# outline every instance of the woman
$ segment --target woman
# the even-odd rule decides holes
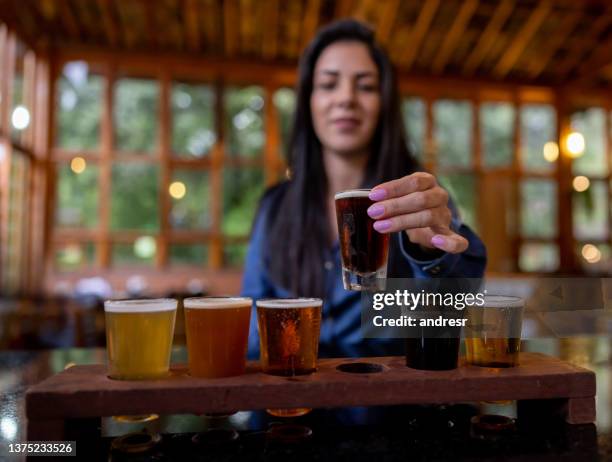
[[[398,91],[389,59],[374,41],[373,31],[357,21],[343,20],[322,28],[305,51],[300,62],[297,102],[290,146],[291,180],[270,188],[263,197],[255,220],[244,270],[243,295],[255,298],[302,296],[321,297],[324,301],[320,346],[322,355],[363,354],[363,341],[360,334],[360,293],[343,289],[334,200],[335,192],[354,188],[374,188],[369,197],[375,202],[368,211],[378,232],[391,234],[387,277],[482,277],[486,263],[486,251],[481,241],[460,219],[446,192],[429,173],[424,172],[408,151],[400,112]],[[256,356],[258,348],[256,319],[253,315],[249,343],[250,356]],[[378,351],[370,349],[368,353],[394,354],[400,351],[387,343]],[[369,342],[370,346],[380,346],[383,342]]]

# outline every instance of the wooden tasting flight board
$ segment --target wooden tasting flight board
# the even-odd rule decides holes
[[[123,381],[108,379],[105,365],[75,366],[59,373],[30,388],[26,394],[26,412],[28,420],[28,440],[35,436],[62,436],[63,421],[71,419],[118,415],[204,413],[215,413],[272,408],[301,407],[335,407],[466,402],[486,400],[543,400],[556,405],[552,407],[571,424],[590,423],[595,420],[595,374],[591,371],[539,353],[521,353],[520,366],[506,369],[491,369],[461,364],[459,368],[449,371],[424,371],[406,368],[403,357],[320,359],[317,373],[308,376],[282,377],[266,375],[259,372],[257,362],[249,362],[246,374],[230,378],[208,379],[189,377],[185,368],[176,367],[169,378],[146,381]],[[351,373],[338,370],[336,366],[365,362],[382,366],[382,371],[375,373]]]

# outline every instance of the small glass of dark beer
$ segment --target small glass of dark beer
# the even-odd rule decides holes
[[[310,374],[316,372],[322,307],[322,300],[314,298],[295,298],[291,299],[268,299],[256,301],[260,344],[260,360],[262,371],[267,374],[289,377]],[[294,408],[292,409],[267,409],[269,413],[275,416],[286,417],[293,417],[303,415],[309,412],[311,408]]]
[[[499,368],[513,367],[519,365],[519,357],[524,301],[521,297],[490,295],[484,297],[484,305],[480,306],[473,305],[466,308],[467,321],[465,334],[467,363],[476,366]]]
[[[342,262],[342,270],[344,287],[348,290],[384,290],[387,271],[387,265],[389,242],[389,234],[382,234],[375,230],[373,226],[375,220],[368,215],[367,210],[374,202],[369,197],[370,189],[355,189],[340,192],[335,195],[335,202]]]

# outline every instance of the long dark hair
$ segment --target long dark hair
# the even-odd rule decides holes
[[[365,44],[378,69],[380,80],[381,105],[380,116],[374,135],[364,178],[364,186],[369,187],[411,173],[420,167],[408,150],[400,110],[400,101],[394,71],[387,55],[375,42],[373,31],[365,25],[355,20],[341,20],[322,28],[304,51],[300,61],[296,103],[289,153],[291,179],[285,186],[286,190],[274,210],[270,210],[268,226],[268,248],[267,257],[270,262],[270,272],[274,281],[298,296],[323,296],[325,292],[325,277],[324,273],[325,255],[331,247],[328,217],[326,211],[328,188],[328,182],[323,161],[321,144],[314,131],[310,107],[314,71],[317,60],[325,48],[338,41],[356,41]]]

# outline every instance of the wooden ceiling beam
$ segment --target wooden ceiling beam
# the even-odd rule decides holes
[[[227,0],[222,3],[223,12],[224,38],[224,48],[226,56],[233,56],[237,53],[239,45],[239,37],[238,33],[239,29],[239,12],[237,2],[237,0]]]
[[[410,39],[406,44],[406,51],[400,61],[401,66],[405,69],[409,69],[412,65],[418,55],[421,43],[426,35],[437,11],[440,1],[438,0],[425,0],[422,6],[413,29],[410,34]]]
[[[255,54],[258,48],[257,45],[256,30],[255,26],[257,22],[257,16],[258,12],[253,0],[240,0],[240,14],[239,12],[240,22],[239,26],[241,38],[241,49],[244,54]]]
[[[387,47],[393,30],[393,27],[396,22],[398,16],[400,4],[400,0],[387,0],[385,4],[381,8],[379,21],[376,30],[376,38],[382,47]]]
[[[97,0],[97,5],[100,12],[106,38],[108,43],[111,47],[115,47],[119,45],[119,36],[117,22],[111,10],[111,3],[107,0]]]
[[[60,18],[67,31],[69,38],[78,41],[81,39],[81,34],[79,28],[78,22],[72,9],[70,2],[67,0],[58,2]]]
[[[498,5],[480,37],[475,47],[465,62],[462,72],[465,75],[472,75],[478,67],[484,60],[499,36],[501,30],[508,19],[514,8],[515,0],[501,0]]]
[[[146,31],[142,32],[147,35],[147,41],[149,45],[155,49],[159,47],[159,37],[158,39],[159,32],[156,26],[156,17],[154,9],[150,5],[147,0],[141,0],[140,3],[142,14],[144,18],[146,26]]]
[[[183,0],[183,24],[184,22],[187,38],[186,42],[191,51],[200,51],[199,11],[197,1],[198,0]]]
[[[313,37],[320,22],[320,12],[322,4],[322,0],[307,0],[307,1],[302,28],[302,36],[300,49],[304,49]]]
[[[263,7],[265,12],[263,21],[264,21],[262,48],[262,54],[264,59],[271,60],[277,56],[278,50],[278,35],[279,13],[279,0],[266,0]]]
[[[570,83],[580,85],[588,82],[600,76],[601,73],[610,65],[612,65],[612,35],[607,41],[597,47],[589,58],[578,67],[576,77],[570,81]]]
[[[438,53],[435,57],[432,66],[432,70],[436,75],[442,72],[457,45],[479,4],[479,0],[465,0],[461,5],[452,25],[445,37]]]
[[[542,24],[549,14],[553,6],[551,0],[541,0],[533,10],[527,20],[517,33],[493,70],[493,75],[499,78],[504,78],[516,63],[527,46]]]
[[[567,13],[564,19],[560,22],[559,26],[549,37],[542,50],[535,54],[529,66],[527,74],[529,78],[535,79],[540,76],[555,54],[559,49],[568,39],[571,35],[574,29],[579,22],[583,15],[583,11],[574,11],[576,12]]]

